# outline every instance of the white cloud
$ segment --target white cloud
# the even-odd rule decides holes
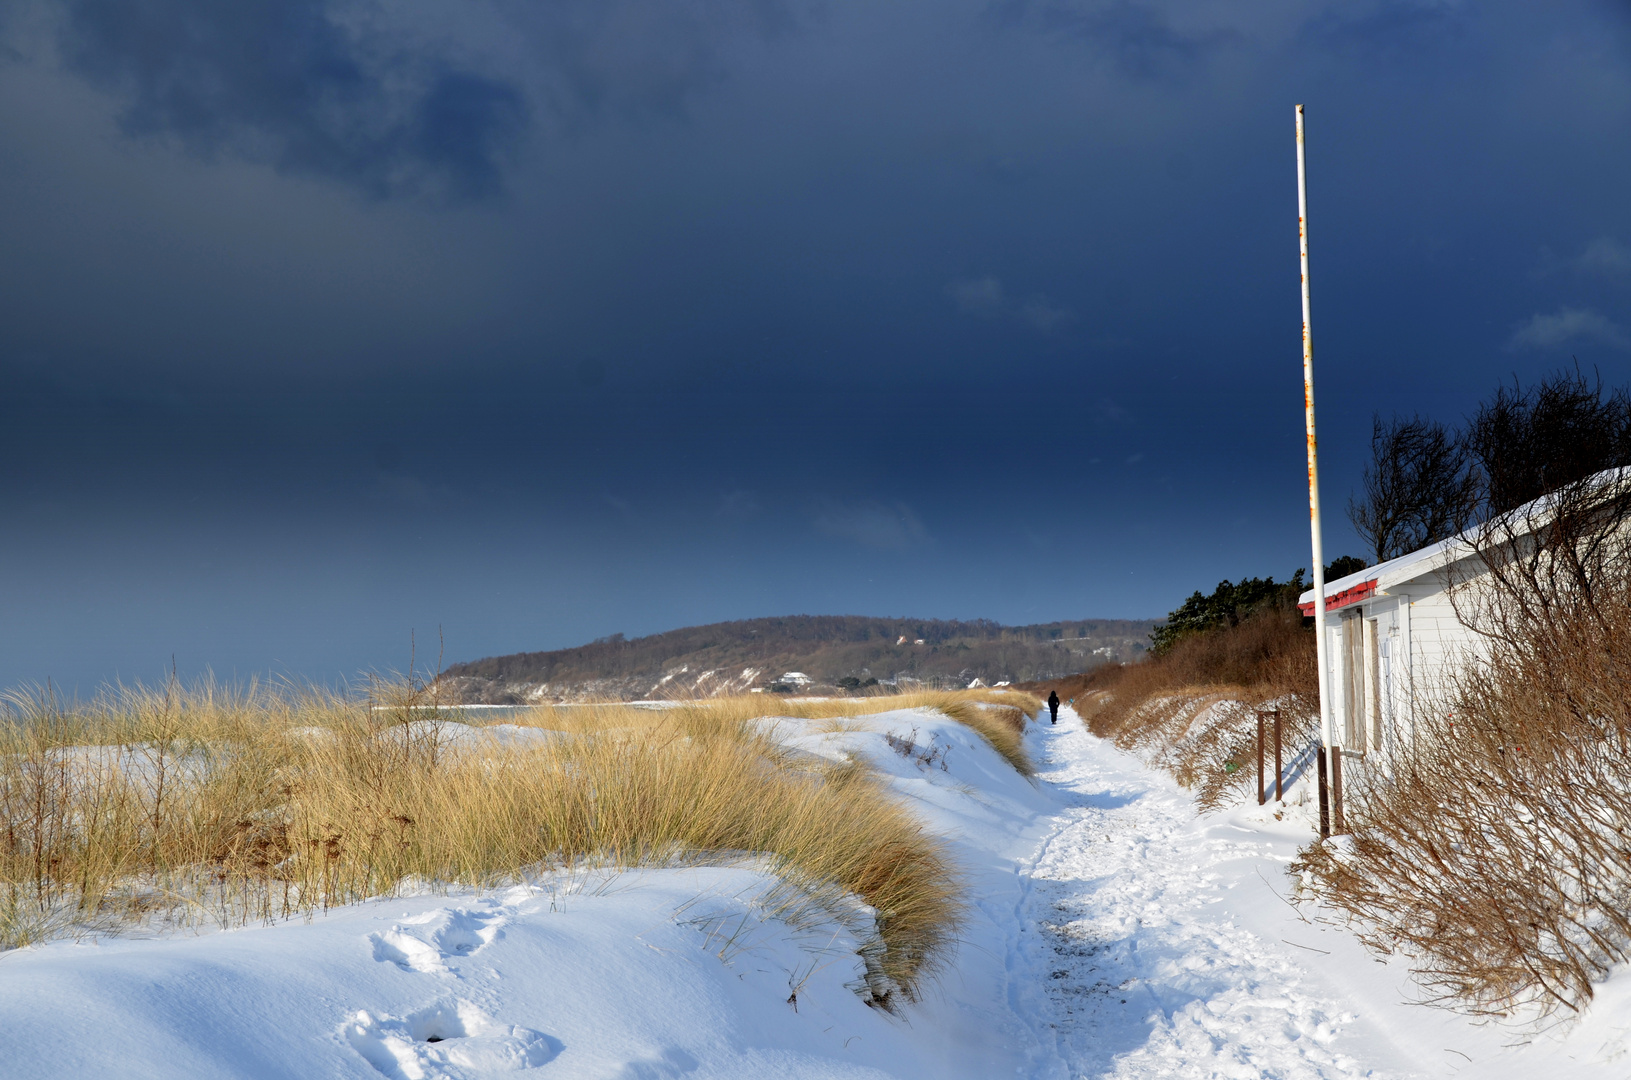
[[[1013,319],[1041,333],[1047,333],[1073,318],[1072,312],[1055,305],[1045,295],[1037,294],[1023,301],[1010,300],[999,278],[988,275],[983,277],[957,280],[948,285],[946,291],[965,314],[984,319]]]
[[[1073,317],[1070,311],[1054,306],[1045,296],[1039,295],[1027,300],[1017,313],[1019,318],[1041,332],[1048,332]]]
[[[1560,257],[1550,249],[1542,249],[1540,262],[1533,272],[1535,277],[1543,278],[1565,273],[1586,277],[1603,278],[1624,281],[1631,278],[1631,246],[1608,234],[1604,234],[1588,242],[1572,256]]]
[[[603,502],[610,507],[621,517],[627,521],[632,522],[636,520],[638,516],[636,511],[631,502],[623,498],[607,492],[603,492],[601,497]]]
[[[737,489],[719,494],[718,516],[729,520],[745,520],[756,516],[760,510],[759,502],[755,493],[744,489]]]
[[[1113,400],[1108,398],[1102,398],[1088,402],[1087,411],[1093,422],[1100,425],[1125,424],[1133,420],[1132,414]]]
[[[1608,234],[1592,240],[1574,261],[1575,268],[1583,272],[1612,276],[1631,273],[1631,248]]]
[[[983,318],[995,318],[1003,313],[1007,305],[1001,281],[992,275],[976,279],[967,279],[956,281],[947,286],[947,291],[965,313]]]
[[[1516,328],[1507,346],[1508,350],[1531,349],[1554,349],[1574,341],[1594,343],[1621,350],[1631,349],[1631,338],[1616,324],[1601,314],[1593,310],[1561,307],[1556,314],[1536,314]]]
[[[433,485],[412,474],[385,470],[380,470],[375,477],[373,495],[378,498],[419,508],[431,508],[446,502],[453,494],[451,490],[441,485]]]
[[[868,547],[900,550],[916,547],[930,540],[921,521],[913,510],[902,502],[887,503],[875,500],[847,503],[826,499],[818,504],[814,522],[820,531],[829,535],[854,541]]]

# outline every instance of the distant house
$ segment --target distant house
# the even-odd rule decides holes
[[[813,678],[803,672],[787,672],[781,677],[780,682],[796,688],[802,688],[813,684]]]

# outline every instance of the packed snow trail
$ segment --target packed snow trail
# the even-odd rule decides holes
[[[1599,995],[1598,1014],[1560,1039],[1472,1023],[1455,1014],[1406,1002],[1415,995],[1403,959],[1383,963],[1362,951],[1353,935],[1312,905],[1302,912],[1285,898],[1292,888],[1283,868],[1312,834],[1306,786],[1291,806],[1246,807],[1199,817],[1190,796],[1168,778],[1085,732],[1075,713],[1064,710],[1057,728],[1045,724],[1032,749],[1044,758],[1037,778],[1064,806],[1022,875],[1018,944],[1009,960],[1012,1008],[1031,1021],[1044,1052],[1034,1075],[1042,1078],[1272,1078],[1286,1080],[1411,1076],[1529,1076],[1549,1070],[1573,1077],[1631,1076],[1628,979],[1618,978]]]
[[[1068,1076],[1252,1076],[1342,1078],[1375,1075],[1334,1045],[1342,1027],[1356,1018],[1340,1004],[1307,987],[1300,964],[1286,945],[1267,943],[1237,924],[1224,895],[1230,888],[1213,868],[1219,862],[1262,856],[1264,844],[1198,830],[1192,802],[1182,791],[1084,732],[1073,715],[1044,737],[1050,759],[1039,777],[1071,802],[1031,866],[1021,911],[1024,931],[1013,968],[1039,1001],[1015,1003],[1025,1013],[1044,1016],[1059,1059]]]

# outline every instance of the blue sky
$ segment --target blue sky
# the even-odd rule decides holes
[[[1210,3],[1079,0],[669,0],[369,4],[335,0],[19,0],[0,13],[0,684],[152,679],[169,669],[331,680],[424,658],[441,627],[448,662],[729,618],[801,612],[1042,619],[1160,615],[1198,586],[1306,567],[1292,105],[1308,105],[1315,330],[1329,553],[1359,549],[1340,510],[1359,479],[1373,413],[1422,412],[1454,422],[1502,380],[1529,380],[1574,358],[1617,385],[1631,378],[1631,4],[1601,0]]]

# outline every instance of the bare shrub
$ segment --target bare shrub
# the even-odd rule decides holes
[[[1374,563],[1392,559],[1461,532],[1470,519],[1478,498],[1480,476],[1469,467],[1469,453],[1456,434],[1438,422],[1417,417],[1395,417],[1385,422],[1378,416],[1373,420],[1372,459],[1363,472],[1363,499],[1350,498],[1347,513],[1359,536],[1370,546]]]
[[[1583,482],[1605,470],[1631,464],[1631,392],[1621,388],[1606,390],[1598,373],[1589,379],[1577,367],[1553,372],[1526,390],[1517,384],[1501,388],[1481,405],[1461,438],[1478,472],[1484,509],[1491,517],[1508,513],[1535,500]]]
[[[1451,591],[1458,618],[1477,634],[1476,643],[1448,669],[1437,706],[1418,710],[1407,752],[1393,770],[1351,787],[1347,812],[1352,839],[1306,849],[1298,865],[1329,901],[1357,917],[1369,946],[1412,955],[1420,978],[1446,1002],[1497,1015],[1528,1004],[1544,1011],[1579,1009],[1612,965],[1631,959],[1631,696],[1631,492],[1622,473],[1611,473],[1571,485],[1476,529]]]
[[[905,737],[890,733],[884,735],[886,744],[896,753],[905,759],[924,769],[931,769],[937,766],[943,771],[949,771],[948,756],[949,747],[940,745],[932,738],[924,744],[917,743],[918,732],[915,727]]]

